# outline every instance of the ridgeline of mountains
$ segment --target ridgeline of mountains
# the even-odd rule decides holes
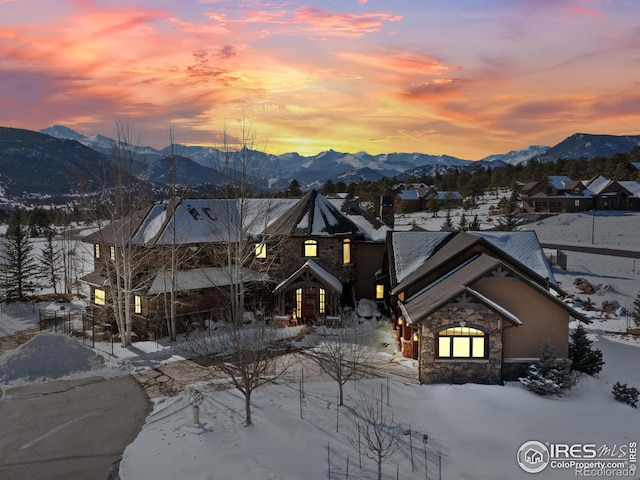
[[[297,153],[273,155],[262,152],[253,152],[260,164],[265,166],[262,187],[278,190],[286,188],[294,178],[305,189],[322,186],[328,178],[334,182],[375,181],[383,177],[407,178],[411,175],[432,175],[446,172],[452,168],[471,170],[524,163],[533,158],[541,162],[551,162],[563,158],[580,158],[609,157],[616,153],[627,153],[640,144],[640,136],[597,135],[576,133],[553,147],[536,145],[502,154],[491,155],[477,161],[466,160],[446,155],[432,155],[420,153],[395,153],[371,155],[364,152],[343,153],[330,150],[314,156],[302,156]],[[57,125],[37,132],[0,126],[0,194],[8,200],[22,200],[26,198],[58,196],[85,192],[96,187],[95,174],[101,161],[111,158],[115,141],[102,135],[84,136],[67,127]],[[158,187],[164,187],[172,182],[174,167],[176,184],[192,186],[217,183],[221,175],[216,167],[221,151],[211,147],[172,145],[159,150],[149,147],[137,147],[132,167],[135,176]]]

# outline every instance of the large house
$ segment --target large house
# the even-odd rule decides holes
[[[571,317],[588,322],[586,318],[574,310],[561,299],[563,292],[558,286],[534,232],[389,232],[387,240],[386,276],[392,297],[397,304],[397,329],[404,356],[418,358],[420,383],[462,383],[469,382],[495,384],[516,378],[524,373],[528,365],[537,360],[542,344],[550,342],[559,356],[568,357],[569,322]]]
[[[314,190],[301,199],[184,199],[150,206],[125,219],[117,221],[86,237],[85,241],[93,244],[95,270],[84,278],[90,287],[92,308],[95,316],[107,324],[113,316],[111,307],[117,300],[112,284],[129,280],[126,290],[132,307],[136,333],[144,336],[168,318],[171,301],[178,315],[193,317],[224,308],[230,296],[240,294],[231,290],[241,283],[246,304],[266,315],[294,315],[302,320],[321,321],[328,316],[337,316],[344,305],[352,305],[360,298],[373,298],[376,294],[376,273],[381,264],[370,260],[382,258],[388,227],[362,210],[353,201],[341,199],[331,201]],[[131,272],[122,274],[125,257]]]
[[[360,299],[375,299],[387,307],[395,320],[404,355],[418,359],[420,383],[498,383],[518,377],[538,357],[541,346],[549,341],[560,356],[568,356],[569,318],[589,321],[562,300],[564,293],[557,284],[534,232],[396,232],[361,209],[355,200],[328,199],[313,190],[301,199],[186,199],[154,205],[85,238],[94,247],[95,269],[85,279],[90,286],[93,314],[107,323],[113,316],[115,282],[124,280],[114,273],[126,249],[135,267],[125,292],[132,306],[136,333],[143,336],[165,324],[171,301],[178,315],[191,318],[222,310],[241,284],[246,304],[273,320],[293,318],[311,322],[334,321],[344,309]]]

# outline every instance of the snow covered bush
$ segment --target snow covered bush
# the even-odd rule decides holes
[[[571,368],[572,370],[585,373],[592,376],[600,372],[604,364],[602,353],[599,349],[592,349],[592,342],[587,336],[586,328],[580,323],[571,336],[571,341],[569,345],[569,357],[572,361]]]
[[[612,393],[616,400],[629,405],[634,408],[637,408],[637,403],[640,391],[634,387],[628,387],[626,383],[621,385],[620,382],[615,382],[617,383],[613,386]]]
[[[571,363],[562,358],[558,358],[553,348],[550,343],[545,343],[541,349],[539,361],[529,367],[527,375],[519,379],[522,384],[529,390],[539,395],[561,395],[570,390],[577,383],[577,374],[571,370]]]

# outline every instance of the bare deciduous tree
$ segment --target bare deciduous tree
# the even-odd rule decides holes
[[[314,343],[313,348],[303,352],[328,375],[339,384],[339,405],[343,405],[343,386],[365,368],[369,360],[368,349],[363,342],[362,335],[355,329],[343,329],[329,330],[322,334],[310,337]]]
[[[261,322],[245,326],[226,321],[224,331],[218,335],[211,335],[203,331],[192,334],[182,348],[187,355],[200,363],[212,366],[227,376],[231,384],[243,394],[245,401],[245,420],[246,426],[252,424],[251,408],[251,396],[256,389],[268,383],[273,382],[286,372],[289,366],[286,359],[282,355],[288,352],[289,342],[278,340],[277,331]]]
[[[381,396],[377,395],[372,389],[368,394],[361,393],[359,400],[354,407],[353,427],[348,436],[349,441],[352,446],[360,451],[362,444],[365,448],[365,455],[377,463],[378,480],[382,479],[382,464],[398,450],[401,431],[401,425],[395,422],[393,415],[383,405]]]
[[[103,182],[102,194],[95,209],[97,225],[101,244],[109,247],[110,252],[102,252],[101,261],[105,271],[108,284],[107,296],[116,321],[122,345],[127,346],[131,343],[135,295],[145,289],[146,285],[139,280],[145,276],[147,265],[147,253],[139,246],[134,244],[133,237],[146,210],[150,204],[150,197],[145,185],[137,179],[135,173],[142,160],[131,130],[128,126],[117,123],[117,140],[113,146],[111,160],[103,161],[102,171],[97,173],[97,177]]]

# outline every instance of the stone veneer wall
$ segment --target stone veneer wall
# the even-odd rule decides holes
[[[280,246],[281,252],[278,262],[272,265],[269,272],[272,277],[279,281],[286,278],[298,269],[309,259],[303,255],[304,249],[304,241],[308,239],[315,239],[318,243],[318,257],[310,258],[312,260],[337,278],[343,283],[349,282],[354,280],[354,264],[345,265],[342,263],[343,255],[342,248],[344,237],[328,237],[291,237],[283,240]]]
[[[502,321],[501,317],[488,309],[484,305],[471,303],[463,304],[452,303],[446,306],[430,316],[422,323],[420,335],[420,383],[469,383],[502,384]],[[465,322],[466,327],[480,328],[485,331],[488,344],[488,359],[436,359],[436,331],[443,327],[460,326],[460,322]]]

